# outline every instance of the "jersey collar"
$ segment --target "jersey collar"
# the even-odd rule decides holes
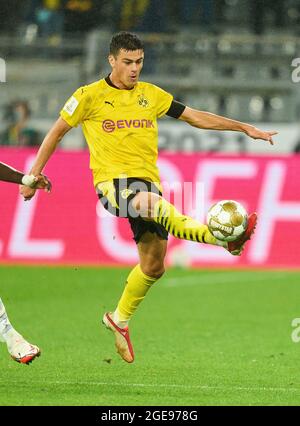
[[[110,74],[105,78],[105,82],[110,86],[118,90],[129,90],[129,91],[134,89],[136,87],[134,86],[133,88],[129,89],[121,89],[112,83],[112,82],[110,78]]]

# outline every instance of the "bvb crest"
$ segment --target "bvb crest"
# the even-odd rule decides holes
[[[149,105],[149,101],[146,99],[144,95],[139,95],[138,98],[138,104],[143,107],[145,108]]]

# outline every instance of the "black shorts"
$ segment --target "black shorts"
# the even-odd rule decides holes
[[[128,218],[134,237],[135,242],[138,243],[143,235],[147,232],[156,233],[161,239],[168,240],[168,233],[165,228],[153,221],[148,221],[137,215],[136,211],[132,208],[132,201],[136,194],[140,192],[151,192],[162,195],[158,188],[154,183],[138,178],[129,178],[125,179],[114,179],[110,181],[104,182],[97,185],[97,193],[100,200],[105,209],[115,216]]]

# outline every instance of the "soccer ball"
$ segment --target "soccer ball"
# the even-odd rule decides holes
[[[207,216],[207,224],[209,229],[213,236],[219,240],[230,242],[230,241],[234,241],[240,237],[247,228],[248,220],[248,215],[244,207],[239,203],[235,201],[231,200],[222,200],[213,205],[209,210]]]

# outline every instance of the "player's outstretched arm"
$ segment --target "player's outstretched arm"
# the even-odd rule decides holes
[[[274,144],[272,137],[278,133],[275,131],[263,131],[249,124],[230,119],[204,111],[200,111],[187,107],[183,110],[183,114],[178,118],[195,127],[202,129],[219,130],[226,130],[243,132],[253,139],[261,139],[267,141],[272,145]]]
[[[26,175],[10,166],[1,162],[0,163],[0,180],[13,183],[26,185],[26,186],[37,189],[44,189],[49,193],[51,189],[51,183],[47,177],[41,174],[37,176],[31,175]]]
[[[36,176],[40,176],[43,169],[59,143],[63,137],[72,127],[68,124],[60,117],[54,124],[50,130],[45,137],[40,147],[31,170],[30,173]],[[20,188],[20,193],[24,198],[26,200],[30,200],[34,196],[36,189],[34,188],[29,188],[23,185]]]

